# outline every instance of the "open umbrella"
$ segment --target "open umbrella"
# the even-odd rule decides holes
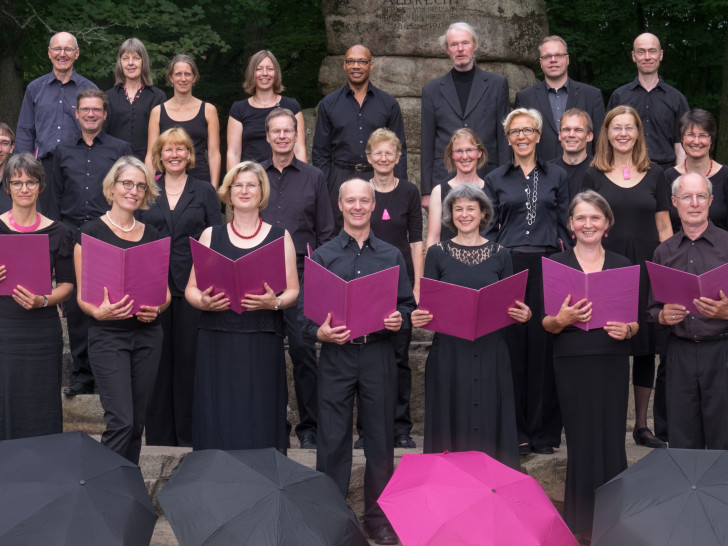
[[[598,489],[596,493],[592,544],[605,546],[637,544],[641,545],[678,546],[693,545],[708,546],[728,544],[728,451],[717,451],[674,449],[659,449],[653,451]]]
[[[496,461],[484,453],[471,451],[439,454],[407,454],[403,456],[397,468],[378,501],[401,540],[404,546],[453,544],[468,545],[571,546],[577,542],[536,480]]]
[[[157,497],[179,541],[182,546],[197,545],[327,545],[368,546],[360,524],[345,502],[334,482],[328,476],[296,463],[273,448],[256,450],[232,451],[208,450],[198,451],[188,454]]]
[[[157,518],[139,467],[109,449],[81,431],[0,442],[0,545],[17,545],[144,545],[150,543]]]

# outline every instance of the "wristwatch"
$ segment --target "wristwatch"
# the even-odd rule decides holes
[[[46,295],[42,295],[43,301],[42,307],[44,308],[48,306],[48,302],[49,302],[48,298]]]
[[[274,309],[272,310],[277,311],[278,311],[280,307],[281,303],[281,297],[277,298],[277,303]]]

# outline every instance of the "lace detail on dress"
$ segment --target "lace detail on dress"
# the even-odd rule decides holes
[[[437,244],[443,251],[458,261],[466,265],[471,266],[477,265],[487,260],[504,248],[500,245],[488,242],[484,245],[477,247],[465,247],[454,244],[450,241],[444,241]]]

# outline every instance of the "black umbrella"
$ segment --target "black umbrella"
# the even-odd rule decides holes
[[[707,546],[728,544],[728,451],[687,450],[683,449],[656,449],[597,490],[592,543],[596,546],[629,545],[681,546],[694,545]]]
[[[150,543],[157,518],[139,467],[99,443],[81,431],[0,442],[0,545],[11,545],[146,545]]]
[[[296,545],[344,545],[348,546],[367,545],[360,523],[346,504],[333,480],[323,474],[296,463],[273,448],[238,451],[202,450],[188,454],[157,497],[181,545]]]

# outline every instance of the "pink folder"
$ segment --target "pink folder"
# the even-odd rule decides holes
[[[602,328],[610,321],[627,323],[638,321],[639,285],[639,265],[600,271],[592,273],[585,273],[544,257],[542,261],[544,293],[544,306],[546,314],[553,316],[557,315],[567,295],[571,295],[570,306],[584,298],[592,302],[592,319],[586,323],[578,322],[572,325],[585,331]]]
[[[705,273],[698,275],[674,269],[648,261],[646,264],[654,296],[657,301],[664,303],[675,303],[685,306],[692,313],[699,313],[692,300],[697,299],[704,296],[714,300],[720,300],[720,289],[728,296],[728,264],[724,264]]]
[[[347,282],[306,256],[304,268],[304,315],[319,325],[326,321],[327,313],[331,313],[331,327],[344,325],[351,331],[350,339],[378,331],[384,328],[384,319],[396,311],[399,271],[399,265]]]
[[[273,291],[277,294],[286,289],[287,285],[285,265],[285,253],[284,238],[281,237],[236,260],[232,260],[191,238],[190,243],[198,289],[203,291],[212,286],[212,294],[224,293],[230,301],[230,309],[239,314],[245,310],[240,303],[245,294],[260,295],[265,293],[264,283],[268,284]]]
[[[140,311],[140,306],[160,306],[166,302],[170,249],[170,237],[126,249],[122,249],[82,233],[82,300],[97,306],[103,302],[104,286],[108,289],[110,303],[116,303],[128,294],[134,304],[130,313],[135,314]]]
[[[0,285],[0,295],[12,295],[15,288],[20,284],[34,295],[46,295],[52,292],[48,234],[6,234],[0,236],[0,265],[6,265],[6,278]]]
[[[477,290],[423,277],[420,282],[420,297],[419,308],[430,312],[434,319],[423,328],[472,341],[477,338],[517,322],[508,315],[508,309],[515,306],[515,300],[524,301],[528,271],[526,270]]]

